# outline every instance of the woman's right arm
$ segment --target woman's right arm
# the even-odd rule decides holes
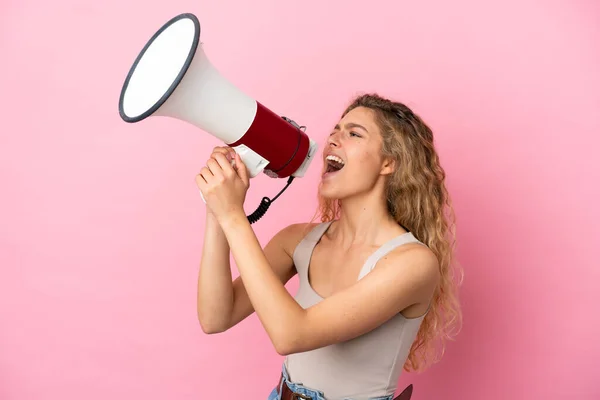
[[[234,302],[232,297],[234,296],[230,266],[230,248],[225,236],[213,214],[207,210],[206,219],[205,234],[198,278],[197,299],[197,313],[200,324],[205,333],[215,333],[225,330],[232,314]]]
[[[230,248],[225,236],[215,217],[207,211],[206,220],[206,227],[198,280],[197,303],[197,312],[199,321],[203,331],[208,334],[223,332],[234,326],[253,313],[254,309],[250,301],[241,278],[236,278],[232,283],[232,277],[230,265]],[[276,234],[264,248],[265,255],[274,271],[285,285],[296,273],[292,257],[294,249],[303,235],[306,224],[294,224],[285,228]]]

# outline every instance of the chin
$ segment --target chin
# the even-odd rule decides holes
[[[319,196],[320,196],[327,199],[334,200],[338,199],[339,195],[335,192],[337,192],[334,188],[330,187],[322,182],[319,185],[318,192]]]
[[[348,195],[347,190],[341,190],[339,186],[337,186],[326,183],[321,182],[318,192],[320,196],[326,199],[331,200],[340,200]]]
[[[328,200],[340,200],[341,196],[335,194],[330,191],[326,191],[320,190],[319,193],[320,197],[321,197]]]
[[[323,198],[330,200],[342,200],[355,197],[362,197],[366,195],[368,196],[374,189],[372,185],[368,185],[363,182],[351,182],[340,180],[335,182],[329,181],[321,181],[318,188],[318,194]]]

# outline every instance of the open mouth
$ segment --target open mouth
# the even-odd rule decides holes
[[[325,173],[331,173],[336,172],[342,169],[343,168],[345,164],[343,160],[336,156],[330,155],[326,157],[326,164],[327,162]]]

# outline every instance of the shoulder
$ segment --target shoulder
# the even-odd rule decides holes
[[[297,246],[308,233],[321,223],[304,222],[302,223],[296,223],[288,225],[276,232],[271,240],[279,245],[291,256]]]
[[[419,294],[423,294],[426,298],[432,293],[438,284],[440,279],[439,262],[434,252],[422,243],[417,242],[413,243],[409,243],[399,246],[382,257],[375,269],[379,269],[381,273],[386,275],[388,279],[398,282],[409,282]]]

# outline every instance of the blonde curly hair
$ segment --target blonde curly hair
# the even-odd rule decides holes
[[[462,271],[453,259],[455,243],[455,217],[448,192],[445,185],[445,174],[434,147],[432,130],[404,104],[387,99],[375,94],[366,94],[358,97],[346,108],[342,117],[356,107],[364,107],[373,111],[383,139],[382,156],[394,158],[397,167],[387,183],[386,191],[388,210],[396,221],[432,250],[438,259],[441,279],[433,297],[429,311],[423,321],[404,366],[405,371],[421,371],[430,365],[440,360],[444,352],[446,341],[454,338],[460,329],[462,317],[457,290],[462,280]],[[341,210],[341,201],[324,198],[318,195],[319,206],[314,218],[326,222],[339,218]]]

